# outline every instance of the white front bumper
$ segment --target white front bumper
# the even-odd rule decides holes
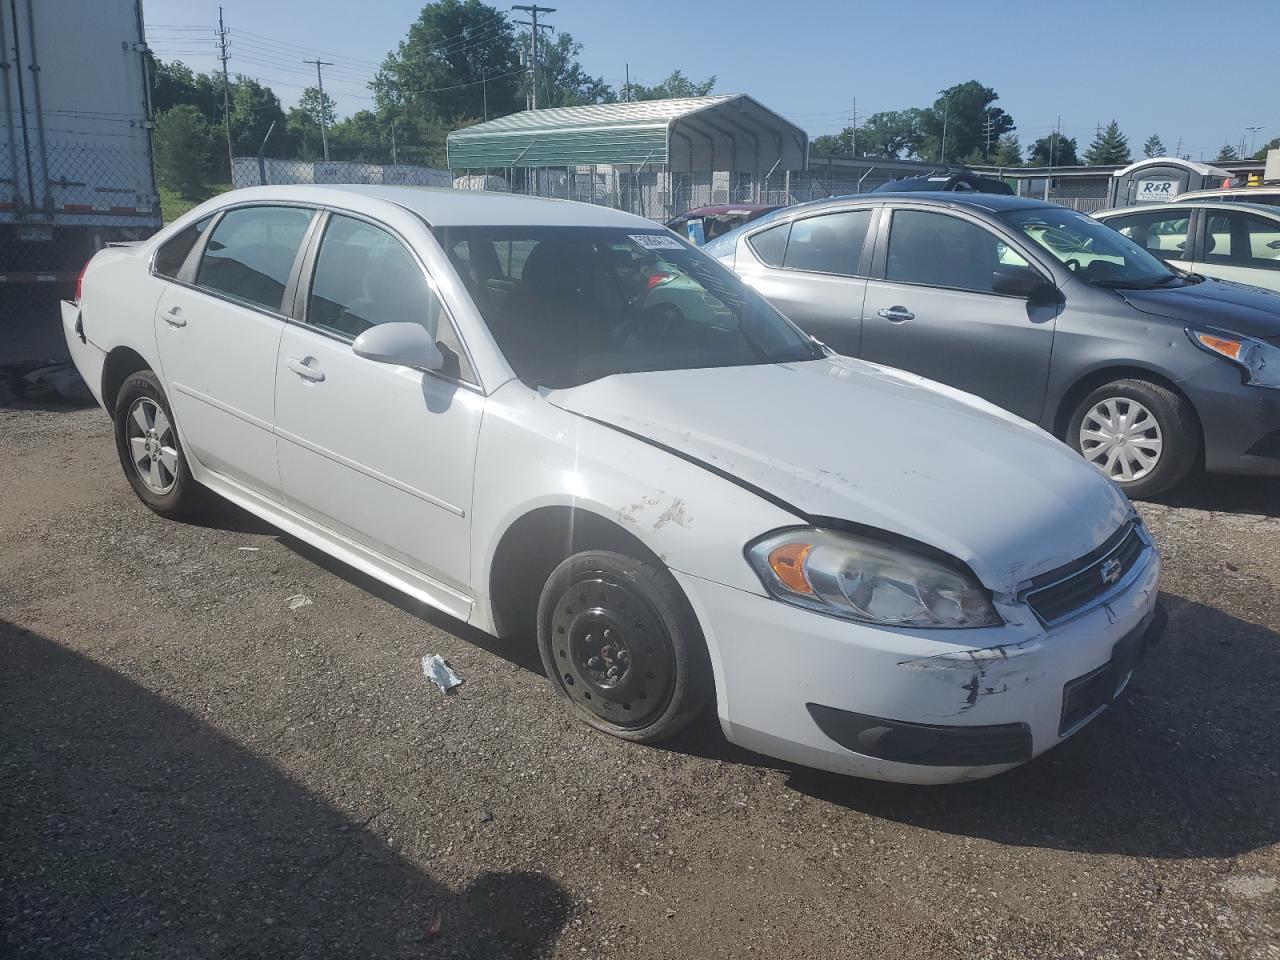
[[[890,761],[847,750],[820,730],[805,704],[815,704],[899,722],[961,727],[1021,723],[1029,725],[1034,756],[1060,743],[1064,684],[1110,662],[1115,643],[1142,625],[1155,608],[1161,562],[1153,546],[1130,586],[1101,606],[1047,631],[1027,613],[1022,625],[959,631],[907,631],[879,628],[819,615],[772,599],[680,573],[676,574],[700,621],[715,669],[718,712],[728,740],[769,756],[843,774],[908,783],[942,783],[990,776],[1018,765],[936,766]]]

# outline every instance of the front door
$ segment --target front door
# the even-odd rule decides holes
[[[873,208],[864,207],[823,213],[783,223],[750,236],[745,242],[749,249],[738,254],[735,268],[742,279],[768,300],[791,321],[839,353],[854,356],[858,354],[863,300],[870,261],[867,239]]]
[[[470,522],[473,470],[484,399],[467,381],[474,380],[446,313],[420,264],[401,241],[377,224],[333,213],[323,230],[301,324],[290,324],[282,337],[277,368],[276,421],[280,473],[287,505],[323,526],[425,576],[465,593],[470,592]],[[366,360],[352,352],[351,341],[372,325],[394,321],[420,322],[435,334],[449,362],[441,375]]]
[[[285,324],[286,300],[291,301],[295,262],[314,212],[308,207],[250,206],[229,209],[214,224],[206,245],[198,244],[175,282],[167,283],[156,310],[155,331],[162,370],[169,387],[169,397],[186,449],[201,465],[272,500],[281,498],[273,432],[276,355]]]
[[[1029,420],[1039,421],[1045,401],[1057,304],[1034,304],[1025,299],[992,293],[993,273],[1001,267],[1032,267],[1006,240],[977,222],[949,214],[913,209],[896,209],[883,215],[891,218],[883,279],[870,280],[863,306],[861,358],[912,372],[975,394]]]

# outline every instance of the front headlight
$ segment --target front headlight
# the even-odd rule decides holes
[[[919,628],[969,628],[1002,624],[988,594],[972,577],[946,563],[900,546],[894,546],[861,536],[811,528],[782,530],[754,542],[746,549],[746,556],[770,594],[782,601],[838,617],[875,624]]]
[[[1228,359],[1242,369],[1246,384],[1276,389],[1280,389],[1280,348],[1258,339],[1224,331],[1188,328],[1187,332],[1195,345],[1206,351]]]

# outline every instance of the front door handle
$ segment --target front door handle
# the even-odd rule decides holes
[[[294,357],[289,357],[286,362],[289,369],[304,379],[311,382],[319,382],[324,381],[325,377],[324,373],[316,367],[311,366],[302,359]]]
[[[878,316],[888,320],[893,323],[903,323],[914,319],[914,313],[901,306],[895,306],[887,308],[882,308],[877,311]]]
[[[187,321],[182,316],[181,308],[177,306],[173,306],[167,311],[163,315],[165,322],[174,327],[182,327],[186,325]]]

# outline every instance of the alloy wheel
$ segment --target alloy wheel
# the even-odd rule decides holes
[[[164,410],[150,397],[139,397],[130,408],[126,420],[126,436],[130,460],[140,480],[153,493],[163,495],[169,493],[177,482],[178,460],[177,440],[170,421]]]

